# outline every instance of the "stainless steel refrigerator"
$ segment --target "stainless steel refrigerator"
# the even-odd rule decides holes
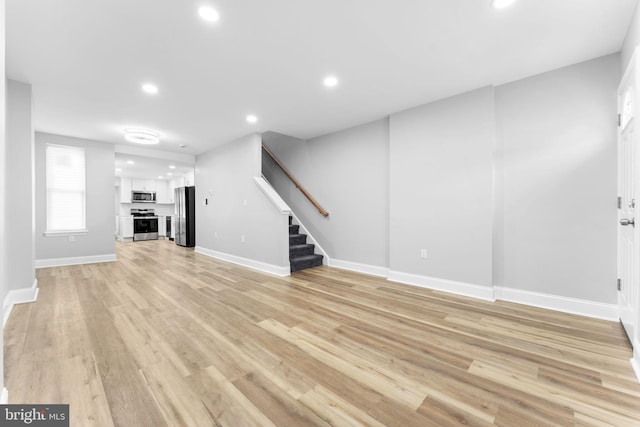
[[[189,186],[187,187],[180,187],[175,189],[175,222],[174,239],[177,245],[188,247],[195,247],[195,186]]]

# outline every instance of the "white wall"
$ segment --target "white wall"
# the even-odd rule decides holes
[[[498,87],[496,93],[499,143],[503,161],[503,244],[501,286],[606,303],[616,303],[616,89],[618,81],[618,55],[611,55]]]
[[[6,229],[6,241],[11,249],[11,261],[7,265],[7,277],[9,290],[31,288],[35,279],[35,233],[34,210],[34,141],[32,92],[31,85],[14,81],[7,80],[7,120],[6,157],[11,160],[6,164],[5,172],[8,185],[5,194],[11,206],[20,208],[6,209],[6,222],[11,225]]]
[[[620,78],[623,75],[628,65],[634,50],[636,46],[640,45],[640,2],[634,11],[632,21],[630,25],[625,39],[620,54]]]
[[[115,259],[115,233],[114,184],[115,180],[114,169],[114,145],[106,143],[64,136],[41,133],[37,132],[35,137],[36,191],[36,264],[42,264],[44,260],[59,259],[80,259],[88,257],[101,257],[105,259]],[[67,236],[47,237],[43,235],[46,228],[46,198],[45,147],[46,143],[86,148],[86,222],[88,231],[87,235],[75,236],[73,243]]]
[[[117,198],[116,214],[120,216],[131,216],[130,209],[153,209],[156,215],[164,215],[162,216],[174,215],[175,211],[175,204],[160,204],[138,203],[120,203],[120,199],[118,195]]]
[[[308,230],[332,259],[374,266],[388,266],[388,232],[389,180],[388,151],[389,123],[384,119],[306,141],[277,134],[269,133],[263,135],[263,142],[329,214],[325,219],[306,198],[266,156],[262,171]]]
[[[275,209],[255,183],[253,178],[261,176],[261,140],[259,135],[252,134],[197,156],[195,172],[196,202],[196,244],[198,252],[238,260],[250,260],[264,264],[265,269],[288,271],[289,266],[288,253],[288,218]],[[208,204],[203,206],[204,199],[208,199]]]
[[[493,155],[495,147],[494,124],[494,88],[486,88],[392,115],[390,121],[390,270],[440,279],[485,286],[492,286]],[[420,249],[427,249],[427,259],[420,259]]]
[[[6,165],[5,148],[5,138],[6,128],[5,124],[6,102],[6,91],[5,84],[6,80],[5,63],[5,0],[0,0],[0,165],[3,169],[0,173],[0,301],[4,301],[8,291],[8,287],[5,266],[6,263],[5,258],[7,246],[5,235],[6,228],[5,219],[5,207],[6,191],[8,187],[5,178]],[[9,403],[1,401],[5,397],[4,383],[3,350],[3,341],[2,334],[0,334],[0,392],[3,398],[0,398],[0,403]]]

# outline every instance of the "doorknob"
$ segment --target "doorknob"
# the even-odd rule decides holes
[[[632,219],[621,219],[620,222],[621,225],[626,226],[630,225],[634,227],[635,227],[635,222],[634,218],[630,218]]]

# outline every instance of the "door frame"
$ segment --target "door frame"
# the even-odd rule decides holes
[[[619,85],[616,91],[616,109],[618,114],[621,114],[621,99],[624,95],[625,84],[631,75],[631,73],[635,73],[635,78],[633,94],[634,102],[633,122],[631,125],[636,127],[640,126],[639,119],[640,108],[639,104],[640,100],[640,46],[637,46],[620,81]],[[635,315],[633,333],[629,338],[633,347],[633,356],[630,361],[639,382],[640,381],[640,293],[638,291],[635,303]],[[634,228],[634,235],[635,253],[640,258],[640,182],[637,181],[633,196],[639,205],[634,213],[637,217],[638,223]],[[640,127],[634,130],[634,136],[636,140],[636,153],[635,166],[637,173],[636,180],[640,181],[640,131]],[[618,277],[621,277],[621,269],[622,263],[620,249],[621,225],[618,223],[617,227],[618,253],[617,257],[618,271]],[[617,129],[616,136],[616,143],[619,151],[621,144],[621,138],[623,131],[621,124]],[[622,171],[620,169],[619,152],[618,155],[618,196],[621,196],[620,192]],[[622,307],[622,294],[619,289],[616,294],[618,307],[621,313]],[[618,208],[617,218],[618,222],[621,220],[621,210]],[[640,282],[640,270],[637,273],[638,281]],[[639,283],[636,285],[640,287]]]

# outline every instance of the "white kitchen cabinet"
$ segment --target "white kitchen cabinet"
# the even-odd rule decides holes
[[[120,203],[131,203],[132,180],[128,178],[121,178],[120,185]]]
[[[133,239],[134,229],[133,221],[133,217],[129,216],[124,217],[120,217],[120,236],[121,240],[126,239]]]
[[[175,203],[174,196],[174,192],[176,187],[175,182],[173,179],[168,182],[168,203]]]
[[[175,177],[173,181],[174,187],[175,188],[177,188],[185,186],[185,183],[184,176],[177,176],[179,177]]]
[[[162,204],[173,203],[169,199],[169,190],[168,192],[169,185],[167,181],[162,180],[158,180],[156,183],[156,202]]]
[[[165,237],[166,235],[166,217],[164,216],[159,216],[158,219],[158,233],[159,237]]]
[[[189,172],[184,175],[184,186],[194,186],[195,179],[194,174],[194,172]]]
[[[132,179],[132,190],[137,191],[156,191],[156,181],[154,180],[140,179]]]

